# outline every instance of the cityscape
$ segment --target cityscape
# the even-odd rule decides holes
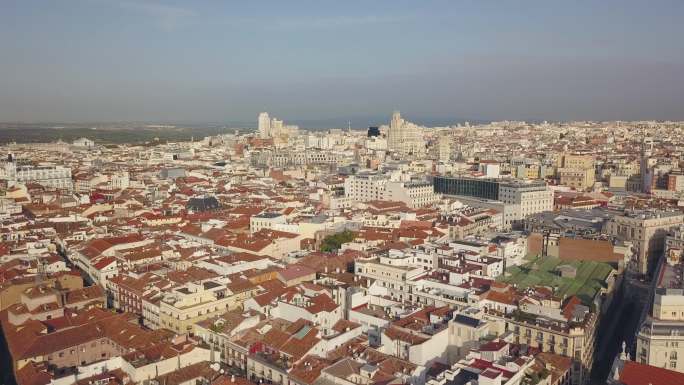
[[[385,1],[342,4],[223,4],[141,0],[40,2],[10,0],[0,21],[0,44],[9,57],[0,60],[0,128],[0,385],[684,385],[684,81],[684,47],[674,31],[683,31],[684,3],[676,2],[500,5],[429,1],[423,5]],[[567,15],[580,15],[588,30],[559,31]],[[492,40],[487,31],[495,22],[503,33]],[[470,50],[464,61],[449,61],[465,47]],[[474,58],[487,57],[497,65],[484,65]],[[538,47],[530,57],[520,46]],[[397,30],[406,34],[397,50]],[[614,41],[617,27],[626,38]],[[632,17],[644,22],[627,28]],[[211,44],[225,44],[230,53]]]

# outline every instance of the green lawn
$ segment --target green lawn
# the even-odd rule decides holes
[[[535,286],[547,286],[553,288],[556,295],[560,297],[576,295],[586,304],[590,304],[597,293],[605,284],[605,280],[613,269],[609,264],[590,261],[563,261],[554,257],[527,256],[528,262],[521,266],[513,266],[507,269],[505,276],[501,276],[498,281],[515,284],[520,288]],[[569,265],[577,268],[577,274],[575,278],[562,278],[555,270],[558,265]]]

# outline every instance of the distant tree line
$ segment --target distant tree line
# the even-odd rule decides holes
[[[81,137],[86,137],[100,144],[107,143],[142,143],[151,142],[158,138],[160,142],[172,141],[187,141],[193,138],[200,141],[203,137],[234,132],[223,128],[181,128],[160,130],[145,128],[123,129],[111,129],[69,128],[20,127],[22,128],[0,128],[0,144],[16,142],[21,143],[39,143],[54,142],[60,140],[69,143]]]

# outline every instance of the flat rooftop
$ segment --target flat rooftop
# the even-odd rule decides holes
[[[275,218],[283,215],[284,214],[273,212],[269,212],[267,213],[263,213],[253,216],[256,218]]]
[[[670,290],[674,290],[678,289],[681,292],[684,287],[684,267],[681,263],[676,265],[671,265],[663,261],[663,265],[658,279],[657,288],[660,289],[665,289],[669,292]],[[684,292],[678,294],[684,295]]]
[[[498,281],[517,285],[520,289],[535,286],[546,286],[555,288],[555,295],[559,297],[576,295],[585,305],[589,305],[600,290],[606,286],[605,280],[614,269],[608,263],[589,261],[567,261],[552,257],[533,256],[527,258],[528,262],[520,266],[512,266],[506,269],[506,273],[497,279]],[[561,277],[557,272],[557,267],[562,265],[573,266],[576,270],[575,278]]]

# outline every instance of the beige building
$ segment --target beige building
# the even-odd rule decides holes
[[[63,274],[57,277],[50,277],[39,283],[32,277],[14,279],[0,284],[0,310],[3,310],[14,304],[19,303],[21,294],[27,289],[42,285],[59,290],[75,290],[83,287],[83,279],[79,276],[68,274]]]
[[[423,138],[423,132],[422,128],[415,124],[407,121],[402,118],[399,111],[395,111],[392,115],[387,135],[388,141],[388,149],[393,152],[397,153],[401,156],[421,154],[425,152],[425,142]]]
[[[530,180],[542,179],[546,175],[542,175],[541,170],[542,172],[542,167],[538,164],[527,164],[525,165],[520,165],[511,167],[511,174],[515,177],[519,179],[532,179]]]
[[[558,170],[561,185],[567,186],[581,191],[591,189],[595,182],[595,172],[593,168],[589,169],[563,168]]]
[[[620,189],[626,189],[628,178],[627,176],[619,175],[610,175],[608,178],[608,186],[609,188]]]
[[[206,281],[199,284],[189,283],[181,287],[176,288],[166,294],[160,303],[159,315],[160,319],[160,327],[165,328],[180,334],[193,332],[193,325],[198,322],[221,314],[228,310],[234,302],[232,296],[228,295],[226,286],[213,281]]]
[[[684,285],[681,280],[684,267],[681,262],[681,249],[673,249],[674,253],[668,253],[668,259],[663,258],[658,270],[659,280],[654,294],[652,310],[639,329],[637,336],[637,347],[635,360],[640,363],[680,372],[684,372]]]
[[[592,188],[595,182],[595,172],[594,157],[590,155],[563,154],[558,160],[557,173],[560,180],[560,184],[580,190],[586,190]]]
[[[615,215],[606,225],[604,232],[623,241],[628,241],[632,242],[634,248],[635,264],[631,267],[640,273],[645,274],[653,270],[655,263],[664,250],[665,238],[669,230],[683,223],[684,219],[684,215],[680,212],[652,211],[632,211],[619,215]]]
[[[440,197],[434,193],[434,189],[432,183],[426,180],[424,181],[414,181],[408,182],[390,181],[385,184],[384,195],[384,200],[404,202],[409,208],[416,208],[433,205],[439,201]]]
[[[594,157],[590,155],[568,154],[564,154],[558,158],[558,168],[568,168],[583,169],[594,168]]]
[[[588,383],[591,368],[593,364],[596,332],[598,327],[596,315],[592,313],[587,313],[582,321],[569,323],[548,321],[541,318],[518,311],[510,314],[492,313],[488,314],[488,318],[504,328],[500,333],[512,332],[513,342],[538,348],[543,352],[553,353],[572,358],[572,367],[571,372],[572,384],[577,385]]]

